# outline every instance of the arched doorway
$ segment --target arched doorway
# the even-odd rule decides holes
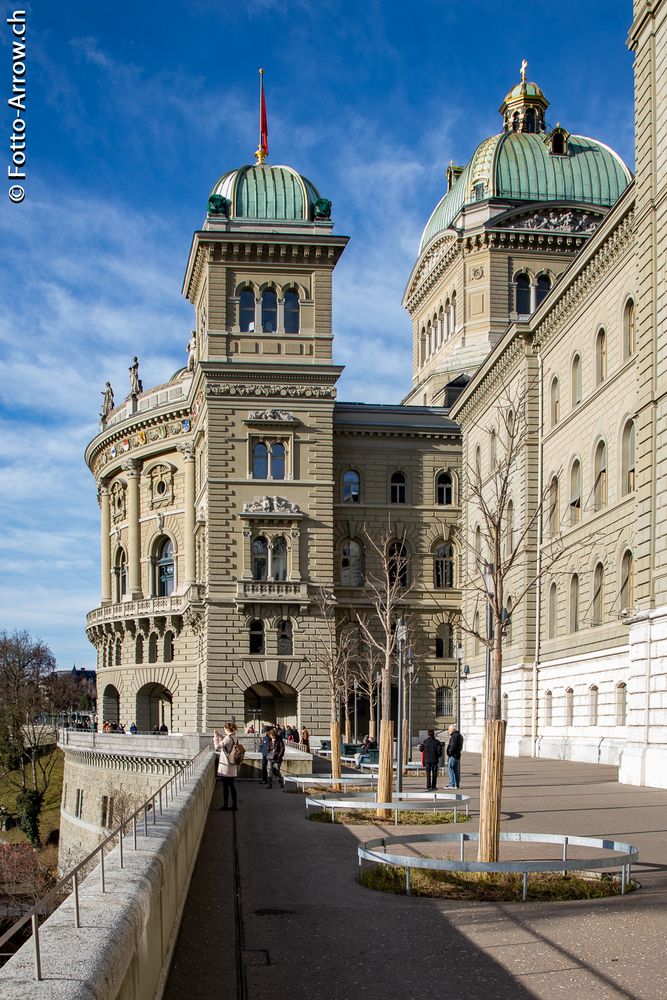
[[[136,697],[136,724],[139,732],[151,732],[156,728],[166,725],[169,732],[172,732],[172,693],[160,683],[149,683],[140,688]]]
[[[298,693],[296,689],[282,681],[263,681],[247,688],[244,694],[244,723],[254,722],[255,727],[272,723],[278,723],[283,727],[289,725],[298,726]]]
[[[120,698],[118,690],[115,686],[108,684],[104,689],[102,697],[102,724],[106,721],[117,724],[120,720]]]

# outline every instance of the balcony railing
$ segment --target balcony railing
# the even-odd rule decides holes
[[[187,604],[201,600],[200,587],[194,585],[184,594],[127,601],[101,606],[88,613],[87,622],[88,627],[110,621],[182,614]]]
[[[236,596],[237,602],[251,601],[256,602],[297,602],[301,604],[308,603],[308,587],[306,583],[297,581],[238,581],[237,586],[237,592]]]

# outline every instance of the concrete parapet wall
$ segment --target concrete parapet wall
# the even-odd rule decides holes
[[[215,754],[207,756],[154,823],[149,813],[148,837],[144,836],[142,821],[138,829],[136,852],[131,834],[124,840],[124,866],[121,870],[118,845],[105,858],[106,893],[101,892],[99,867],[79,886],[81,928],[74,927],[74,901],[71,895],[40,928],[43,981],[34,979],[33,945],[31,940],[0,970],[0,993],[4,1000],[117,1000],[150,1000],[161,995],[163,980],[167,970],[215,784]]]

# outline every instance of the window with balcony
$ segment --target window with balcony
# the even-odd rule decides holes
[[[155,548],[154,571],[155,576],[154,583],[154,593],[156,597],[170,596],[174,590],[175,582],[175,566],[173,542],[170,538],[164,537],[157,541]]]

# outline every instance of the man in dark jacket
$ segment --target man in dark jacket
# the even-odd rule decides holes
[[[429,730],[427,737],[419,747],[423,754],[423,759],[426,772],[426,790],[437,790],[437,780],[438,770],[442,754],[442,747],[440,741],[435,738],[434,730]]]
[[[460,761],[463,744],[463,738],[456,726],[452,724],[448,727],[449,739],[446,752],[447,752],[449,783],[447,787],[456,788],[460,788]]]

